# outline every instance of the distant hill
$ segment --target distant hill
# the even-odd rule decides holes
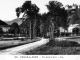
[[[8,24],[1,20],[0,21],[0,25],[8,25]]]
[[[4,21],[9,25],[10,25],[15,22],[18,23],[19,26],[22,22],[22,19],[20,18],[15,18],[17,19],[13,19],[12,21]]]

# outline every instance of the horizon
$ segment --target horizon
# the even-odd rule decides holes
[[[40,8],[40,11],[39,11],[40,13],[48,12],[48,10],[47,7],[45,5],[48,4],[48,3],[50,0],[0,0],[0,7],[1,9],[0,9],[0,18],[2,21],[10,21],[17,18],[15,10],[16,8],[22,6],[22,5],[25,1],[32,1],[32,3],[35,3]],[[72,5],[72,4],[77,4],[77,5],[80,5],[80,3],[79,0],[66,0],[65,2],[64,0],[55,0],[55,1],[58,1],[61,2],[65,7],[67,4]],[[52,0],[51,1],[52,1]],[[54,0],[53,0],[54,1]]]

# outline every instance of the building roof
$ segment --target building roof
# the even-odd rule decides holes
[[[71,24],[68,28],[68,32],[72,32],[73,28],[74,28],[78,27],[79,29],[80,25],[78,24]]]

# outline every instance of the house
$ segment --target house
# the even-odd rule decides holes
[[[63,27],[59,27],[60,32],[63,32],[61,33],[66,32],[68,31],[63,28]]]
[[[70,34],[72,35],[76,35],[74,36],[79,35],[80,35],[80,24],[71,24],[68,29],[68,32],[72,33]]]
[[[74,28],[80,28],[80,25],[78,24],[71,24],[68,28],[68,32],[71,32],[72,33]]]
[[[0,25],[0,27],[3,33],[13,34],[17,34],[21,31],[19,31],[19,27],[20,26],[16,25],[16,23],[15,23],[11,25]]]
[[[2,30],[5,34],[5,32],[9,32],[9,30],[11,26],[9,25],[0,25],[0,28],[2,28]]]

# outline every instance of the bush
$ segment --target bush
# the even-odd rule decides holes
[[[76,43],[78,42],[70,41],[60,41],[54,40],[50,40],[49,43],[47,43],[48,46],[52,46],[57,47],[55,46],[62,47],[75,47],[80,46],[80,44]]]

